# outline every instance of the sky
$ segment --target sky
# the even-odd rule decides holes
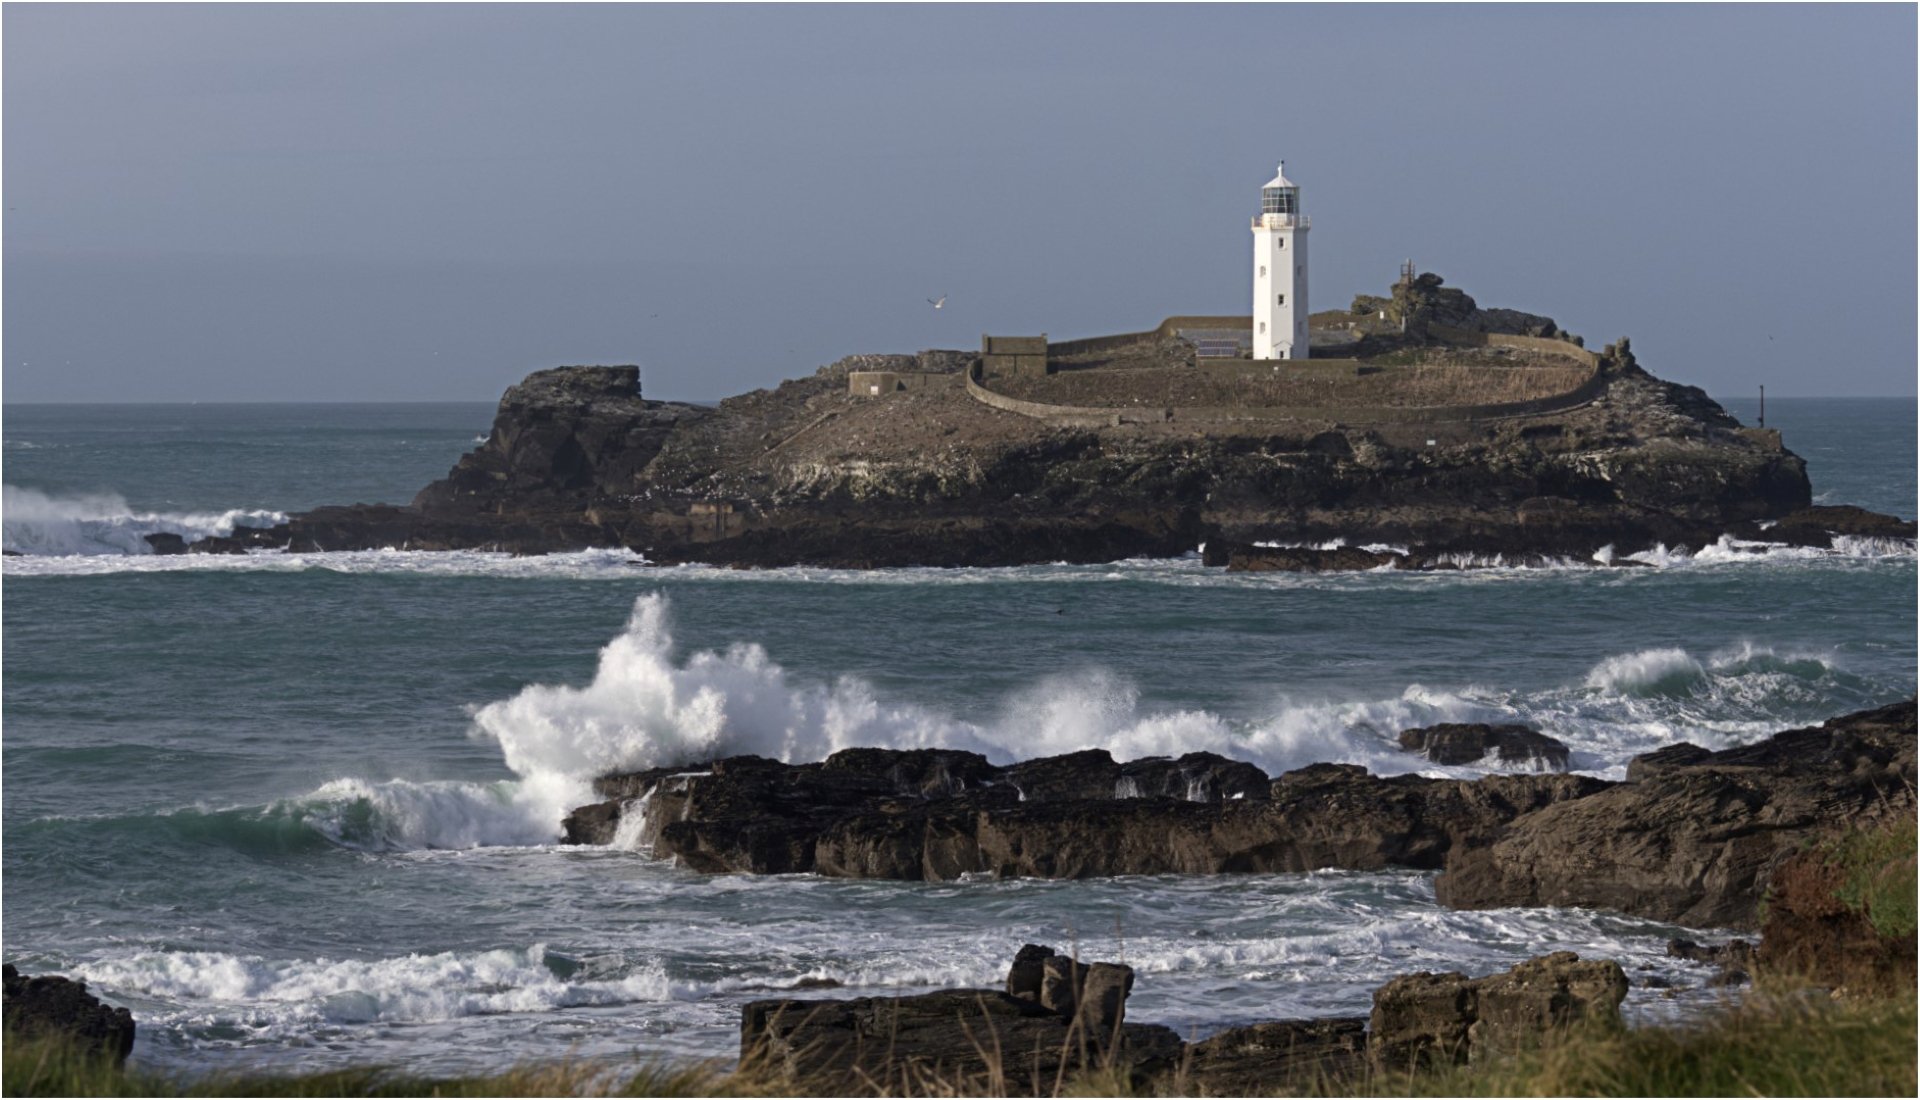
[[[707,400],[795,377],[848,354],[976,347],[983,332],[1071,337],[1142,330],[1175,313],[1248,313],[1257,193],[1283,157],[1311,218],[1313,309],[1385,291],[1406,258],[1487,304],[1549,314],[1592,346],[1628,334],[1643,366],[1719,395],[1912,396],[1916,377],[1916,17],[1915,6],[1135,6],[123,5],[7,3],[0,11],[1,395],[22,401],[490,401],[532,369],[575,363],[640,363],[648,397]]]

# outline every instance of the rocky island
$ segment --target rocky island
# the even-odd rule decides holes
[[[637,366],[539,370],[505,393],[487,440],[408,504],[319,507],[280,524],[189,544],[156,535],[158,551],[492,548],[521,554],[624,546],[657,563],[702,562],[743,567],[997,566],[1181,555],[1204,545],[1207,562],[1235,569],[1453,568],[1490,559],[1616,561],[1658,545],[1699,548],[1725,536],[1822,547],[1842,536],[1913,538],[1914,523],[1849,508],[1813,508],[1805,465],[1772,430],[1744,427],[1699,389],[1659,380],[1640,366],[1624,338],[1595,354],[1546,316],[1482,307],[1435,275],[1407,276],[1385,297],[1358,296],[1349,310],[1315,315],[1312,359],[1247,359],[1248,317],[1175,317],[1146,332],[1058,343],[1039,337],[984,337],[981,351],[850,356],[809,376],[705,406],[644,399]]]

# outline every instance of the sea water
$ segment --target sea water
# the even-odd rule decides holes
[[[1570,744],[1576,769],[1617,778],[1632,755],[1683,739],[1719,748],[1914,693],[1916,564],[1910,548],[1856,540],[1831,553],[1734,543],[1640,555],[1647,568],[1495,568],[1443,574],[1229,575],[1188,558],[1082,566],[862,572],[653,568],[624,550],[535,557],[393,551],[168,558],[144,553],[146,532],[200,536],[324,503],[406,501],[485,433],[487,405],[7,406],[4,419],[4,693],[4,956],[28,973],[67,972],[137,1015],[139,1062],[170,1069],[305,1068],[379,1062],[450,1074],[554,1055],[732,1057],[740,1004],[813,978],[842,982],[846,996],[998,983],[1020,943],[1046,942],[1140,970],[1130,1015],[1196,1035],[1269,1017],[1361,1013],[1387,976],[1426,968],[1488,973],[1550,949],[1618,959],[1636,981],[1629,1012],[1659,1019],[1712,1001],[1700,971],[1663,957],[1668,936],[1726,934],[1577,909],[1453,912],[1435,905],[1431,875],[1409,872],[914,884],[692,874],[627,847],[560,847],[559,820],[598,772],[752,752],[802,762],[850,745],[965,747],[1002,761],[1100,746],[1123,758],[1205,749],[1253,761],[1271,773],[1324,760],[1463,777],[1398,751],[1399,729],[1440,721],[1529,721]],[[1915,515],[1914,402],[1774,400],[1768,419],[1809,462],[1818,500]]]

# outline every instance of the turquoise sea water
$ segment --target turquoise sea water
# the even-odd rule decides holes
[[[1193,1032],[1274,1016],[1360,1011],[1385,975],[1423,968],[1486,972],[1547,949],[1568,948],[1698,983],[1660,957],[1669,927],[1598,912],[1445,912],[1419,873],[923,885],[693,876],[628,850],[558,848],[558,817],[597,770],[747,752],[811,760],[846,744],[953,744],[1007,759],[1102,745],[1123,757],[1209,748],[1276,771],[1328,759],[1413,771],[1391,740],[1402,726],[1452,719],[1531,720],[1573,745],[1578,768],[1617,775],[1629,756],[1680,739],[1727,745],[1915,691],[1915,561],[1910,549],[1863,544],[1826,554],[1733,544],[1649,556],[1656,569],[1495,569],[1447,575],[1228,576],[1190,559],[1004,570],[770,571],[647,568],[619,551],[522,560],[469,552],[167,558],[139,554],[146,531],[196,534],[325,502],[406,501],[484,433],[492,409],[469,405],[6,407],[4,425],[4,567],[4,955],[26,970],[76,973],[141,1019],[137,1059],[166,1066],[309,1066],[385,1060],[452,1072],[551,1054],[653,1051],[729,1056],[740,1002],[810,975],[877,992],[996,982],[1020,942],[1075,942],[1097,958],[1124,956],[1143,971],[1131,1012]],[[1820,500],[1915,515],[1914,402],[1774,400],[1767,413],[1809,463]],[[1645,988],[1629,1004],[1647,1016],[1692,1004]]]

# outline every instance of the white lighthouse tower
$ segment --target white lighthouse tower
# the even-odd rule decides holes
[[[1253,356],[1254,360],[1305,359],[1309,356],[1307,239],[1311,221],[1301,213],[1298,187],[1286,178],[1282,161],[1277,175],[1261,189],[1261,213],[1252,220],[1254,243]]]

